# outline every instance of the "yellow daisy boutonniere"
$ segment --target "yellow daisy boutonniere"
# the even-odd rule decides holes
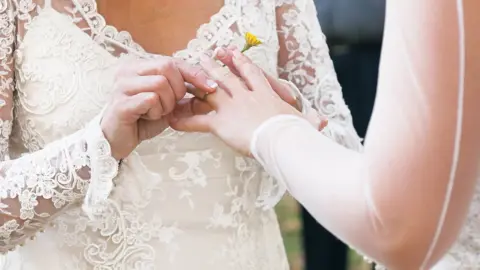
[[[242,50],[240,51],[243,53],[251,48],[262,44],[262,41],[261,41],[253,34],[249,32],[246,32],[245,37],[245,42],[246,42]]]

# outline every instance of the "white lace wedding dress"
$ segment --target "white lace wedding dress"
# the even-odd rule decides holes
[[[116,69],[128,59],[156,57],[144,51],[126,32],[119,32],[97,12],[95,0],[0,0],[0,113],[1,121],[0,208],[3,224],[0,229],[0,246],[3,269],[47,269],[51,270],[78,269],[207,269],[211,270],[242,269],[289,269],[273,206],[285,192],[253,160],[239,156],[223,145],[219,140],[208,134],[184,134],[169,130],[157,137],[141,144],[119,169],[99,128],[99,116],[109,98]],[[263,45],[249,50],[248,55],[267,71],[295,83],[315,108],[330,118],[329,136],[350,148],[360,149],[360,141],[352,127],[350,113],[343,101],[324,38],[316,18],[315,8],[311,0],[225,0],[225,4],[210,22],[200,27],[196,38],[173,56],[195,63],[202,53],[211,53],[215,47],[234,44],[242,48],[244,32],[250,31],[264,41]]]

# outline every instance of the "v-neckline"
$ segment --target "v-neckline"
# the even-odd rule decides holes
[[[155,54],[145,51],[141,44],[137,43],[129,32],[125,30],[118,30],[115,26],[108,24],[104,16],[98,11],[97,0],[86,0],[91,3],[91,10],[86,10],[84,5],[80,5],[77,0],[71,0],[75,6],[82,14],[89,25],[90,28],[94,35],[102,36],[109,39],[112,42],[124,49],[130,54],[131,53],[141,57],[148,57],[159,56]],[[185,58],[190,58],[192,56],[188,52],[193,45],[199,44],[206,40],[202,33],[205,28],[209,28],[214,23],[214,19],[220,17],[229,17],[224,15],[232,10],[237,12],[237,6],[238,0],[224,0],[221,8],[217,12],[210,16],[209,20],[199,26],[193,39],[189,40],[184,48],[176,51],[170,56],[174,57]],[[119,42],[110,36],[121,36],[125,39],[123,42]],[[104,34],[106,31],[110,31],[109,35]],[[209,48],[202,48],[203,50],[207,50]],[[231,27],[231,24],[226,26],[227,27]],[[189,55],[189,57],[184,56]]]

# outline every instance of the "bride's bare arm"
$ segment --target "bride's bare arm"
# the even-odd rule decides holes
[[[387,18],[377,99],[365,145],[364,153],[360,154],[342,147],[315,130],[306,122],[294,117],[289,120],[280,116],[267,121],[257,132],[256,155],[269,172],[286,183],[291,193],[328,229],[361,252],[392,269],[426,269],[439,260],[455,240],[464,222],[478,176],[480,151],[480,127],[478,123],[480,94],[478,78],[480,71],[480,37],[477,33],[480,26],[480,19],[475,13],[480,7],[480,2],[472,0],[457,1],[437,0],[389,0],[387,7]]]

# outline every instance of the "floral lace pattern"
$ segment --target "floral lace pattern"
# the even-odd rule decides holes
[[[18,245],[22,245],[27,238],[31,238],[49,222],[58,211],[76,202],[83,200],[91,182],[106,181],[111,182],[117,172],[117,165],[110,153],[110,147],[100,128],[98,119],[93,121],[85,128],[72,135],[65,137],[46,146],[42,150],[13,160],[9,160],[9,141],[12,130],[15,84],[14,79],[14,67],[16,63],[14,59],[15,44],[20,41],[15,40],[16,33],[21,27],[28,28],[30,21],[26,19],[35,6],[34,4],[18,3],[14,1],[2,0],[0,4],[0,93],[1,97],[0,102],[0,147],[2,163],[0,165],[0,213],[3,217],[4,222],[0,229],[0,252],[14,249]],[[15,24],[17,18],[26,23]],[[17,60],[22,55],[17,54]],[[17,82],[21,83],[22,79]]]
[[[15,36],[17,29],[15,22],[17,17],[21,20],[25,20],[22,12],[29,12],[33,10],[32,5],[21,5],[15,2],[5,0],[0,2],[0,92],[2,96],[0,113],[1,119],[1,148],[2,162],[0,166],[0,212],[4,217],[4,222],[0,229],[0,249],[3,253],[22,244],[26,239],[34,236],[37,231],[42,230],[56,212],[75,202],[82,200],[90,182],[94,182],[102,178],[112,179],[116,174],[116,164],[110,153],[110,148],[99,127],[98,123],[93,122],[89,127],[63,139],[49,145],[40,151],[9,161],[9,140],[12,129],[13,113],[12,115],[14,87],[13,78]],[[29,27],[27,22],[23,27]]]
[[[276,181],[268,177],[256,161],[237,155],[209,134],[188,134],[167,130],[158,137],[142,143],[130,157],[125,160],[118,174],[108,159],[108,145],[102,145],[91,119],[98,115],[107,101],[113,84],[115,70],[130,58],[148,58],[157,56],[145,52],[128,34],[109,25],[97,11],[96,0],[47,0],[41,4],[34,0],[0,0],[0,48],[0,84],[11,99],[7,117],[0,111],[1,120],[13,122],[13,131],[4,150],[17,168],[11,172],[17,174],[27,165],[33,172],[54,177],[43,183],[49,190],[41,196],[58,203],[62,211],[53,219],[48,218],[56,208],[41,209],[34,202],[27,207],[34,212],[34,223],[17,225],[16,221],[4,223],[4,235],[18,234],[31,226],[46,231],[26,245],[6,255],[7,269],[191,269],[289,269],[275,214],[271,207],[285,192]],[[265,44],[248,51],[248,56],[268,72],[293,82],[317,110],[330,117],[334,126],[329,135],[348,147],[359,149],[359,137],[353,131],[350,114],[344,103],[323,36],[318,25],[311,0],[267,1],[225,0],[224,6],[209,22],[199,27],[196,38],[190,41],[186,49],[176,52],[174,56],[196,64],[202,53],[211,53],[218,46],[232,45],[243,46],[243,36],[246,31],[254,32]],[[103,206],[91,220],[82,209],[80,198],[85,197],[90,205],[102,202]],[[46,189],[37,181],[33,185],[25,179],[24,184],[39,192]],[[15,119],[11,115],[11,107],[15,107]],[[52,226],[44,226],[47,218]],[[30,159],[38,162],[31,166]]]

